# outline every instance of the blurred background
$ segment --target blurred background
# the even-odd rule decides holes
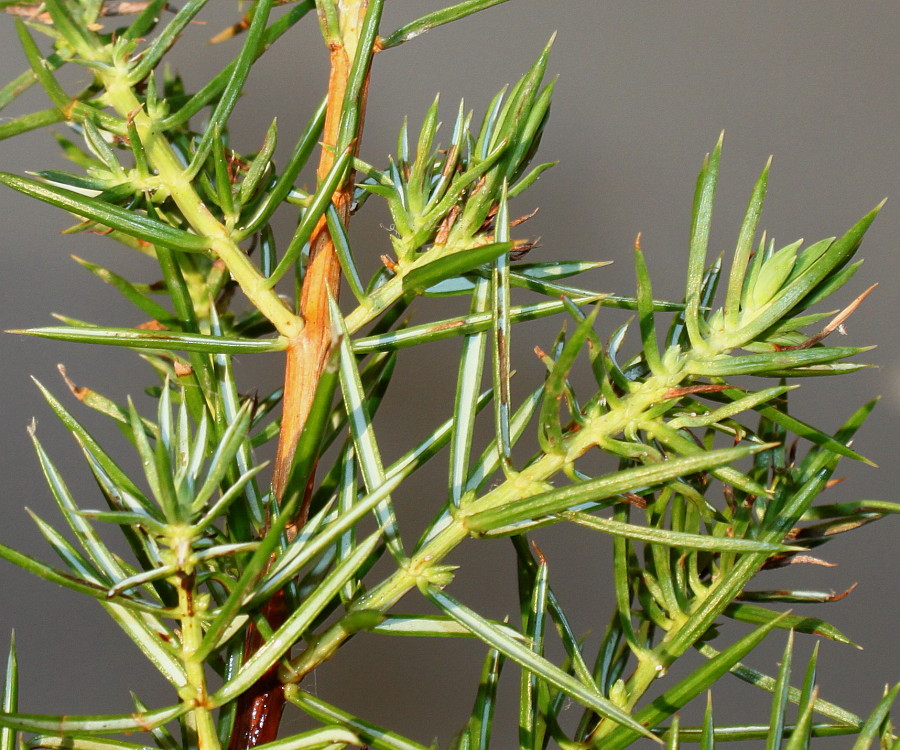
[[[775,157],[762,224],[781,245],[803,236],[809,241],[841,233],[887,195],[890,200],[862,245],[866,263],[834,306],[843,305],[876,281],[881,284],[846,325],[848,345],[879,345],[865,357],[877,367],[843,379],[806,381],[792,400],[794,413],[829,430],[876,394],[883,399],[854,446],[882,468],[843,464],[829,500],[871,498],[894,500],[900,474],[895,445],[900,406],[900,333],[896,284],[900,273],[900,17],[895,3],[806,0],[744,3],[565,0],[514,0],[435,31],[376,57],[361,157],[380,166],[394,149],[402,118],[408,115],[414,133],[436,92],[440,92],[445,140],[460,99],[480,117],[494,92],[523,74],[553,32],[558,32],[548,74],[560,76],[539,160],[561,162],[515,203],[517,214],[540,210],[518,235],[543,238],[529,260],[572,258],[615,261],[581,282],[604,292],[633,293],[630,248],[640,231],[658,297],[681,297],[693,187],[698,168],[723,128],[726,136],[710,254],[732,249],[751,186],[771,153]],[[20,703],[23,712],[108,713],[131,711],[130,689],[152,707],[172,703],[165,684],[96,605],[4,565],[0,566],[0,635],[16,629],[23,678]],[[31,381],[32,374],[75,408],[56,369],[62,361],[75,381],[119,398],[139,396],[153,376],[131,353],[3,335],[0,339],[0,417],[5,433],[0,457],[4,494],[0,507],[0,542],[52,559],[23,505],[54,524],[59,520],[24,428],[36,417],[38,433],[84,508],[102,504],[87,471]],[[900,569],[896,520],[890,519],[829,543],[820,554],[837,567],[799,566],[762,575],[758,588],[856,589],[843,601],[794,610],[827,618],[865,649],[823,642],[818,666],[823,696],[861,714],[873,708],[885,683],[900,680],[900,651],[896,647]],[[306,684],[325,698],[423,742],[447,742],[464,721],[474,696],[483,651],[478,643],[444,640],[436,651],[426,642],[360,636]],[[144,258],[94,236],[60,236],[70,217],[5,190],[0,215],[0,330],[52,324],[51,312],[113,326],[139,324],[132,309],[70,259],[73,253],[122,273],[156,278]],[[278,116],[282,155],[317,103],[325,84],[327,56],[312,14],[262,59],[232,120],[232,144],[242,152],[258,150],[269,122]],[[552,529],[540,536],[556,592],[572,612],[574,628],[595,646],[612,611],[608,546],[593,534]],[[455,372],[441,356],[455,356],[459,344],[449,341],[402,369],[378,424],[380,438],[394,457],[449,412]],[[495,618],[516,612],[511,548],[502,543],[469,543],[453,594]],[[234,1],[214,0],[171,57],[191,88],[198,86],[235,54],[239,41],[206,47],[205,40],[239,18]],[[0,169],[17,173],[62,165],[49,132],[42,131],[0,144]],[[551,344],[556,322],[519,328],[513,354],[520,394],[532,389],[541,375],[530,349]],[[716,720],[767,723],[768,700],[736,681],[716,703]],[[385,215],[371,201],[353,222],[353,238],[358,251],[374,260],[390,249]],[[401,499],[410,537],[417,535],[432,498],[444,492],[439,457],[436,475],[421,478]],[[26,68],[11,18],[0,16],[0,82],[5,83]],[[247,384],[275,387],[282,369],[279,355],[243,356],[238,363]],[[435,0],[392,0],[386,4],[384,33],[446,3]],[[515,748],[514,700],[517,678],[511,666],[494,747]],[[750,664],[772,674],[784,640],[771,636],[768,652],[755,654]],[[48,106],[36,86],[4,115],[14,116]],[[116,440],[116,429],[80,411],[98,437]],[[624,318],[612,311],[599,317],[604,337]],[[63,80],[75,91],[84,73],[67,70]],[[305,725],[288,710],[287,730]],[[439,303],[431,302],[419,312],[439,316]],[[847,747],[839,738],[821,747]],[[798,653],[809,654],[808,637]]]

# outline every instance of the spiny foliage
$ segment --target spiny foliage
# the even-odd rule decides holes
[[[29,178],[0,172],[0,182],[79,218],[69,232],[95,232],[144,254],[159,267],[149,279],[133,280],[83,259],[78,263],[133,304],[148,322],[134,329],[63,319],[64,325],[23,331],[32,336],[133,349],[155,370],[155,415],[68,382],[81,403],[117,423],[140,459],[142,475],[131,475],[50,390],[40,391],[82,450],[104,508],[75,497],[32,430],[39,461],[69,534],[34,518],[62,565],[55,567],[0,544],[0,556],[38,576],[94,598],[173,687],[173,705],[151,709],[136,699],[133,715],[47,716],[19,712],[16,648],[10,650],[0,724],[0,750],[13,750],[22,731],[30,747],[131,750],[142,746],[106,736],[143,731],[161,749],[253,745],[239,733],[241,698],[267,680],[319,727],[269,744],[272,750],[360,745],[389,750],[425,747],[306,692],[301,681],[361,630],[389,637],[468,637],[485,643],[486,656],[472,711],[450,747],[475,750],[499,735],[493,719],[503,664],[518,667],[518,741],[522,748],[623,748],[649,736],[671,746],[759,738],[770,749],[807,747],[812,736],[856,735],[855,748],[897,746],[888,714],[899,687],[893,687],[866,720],[818,696],[814,655],[798,688],[791,685],[794,632],[851,642],[834,626],[778,607],[829,596],[748,589],[758,571],[789,564],[837,534],[899,511],[889,502],[819,502],[840,459],[866,460],[847,446],[873,406],[867,403],[831,435],[788,413],[793,378],[847,374],[859,369],[860,347],[827,345],[825,339],[860,302],[852,302],[814,334],[807,331],[832,315],[812,310],[841,291],[859,267],[856,252],[878,208],[837,238],[779,248],[758,231],[769,166],[756,181],[730,262],[706,257],[722,143],[704,161],[695,195],[683,301],[655,300],[641,244],[634,246],[637,294],[630,298],[582,288],[570,280],[602,264],[583,260],[523,261],[534,240],[520,237],[510,206],[551,164],[530,165],[548,115],[554,83],[544,83],[549,46],[516,84],[498,94],[480,120],[460,106],[446,143],[438,135],[438,101],[426,112],[413,149],[404,122],[395,156],[379,167],[356,155],[371,56],[503,0],[466,0],[381,34],[381,0],[360,2],[258,0],[223,38],[244,35],[237,57],[194,93],[162,63],[207,0],[189,0],[177,11],[162,0],[118,4],[89,0],[0,3],[14,16],[29,69],[0,92],[1,109],[34,83],[44,88],[51,106],[0,124],[0,139],[63,122],[69,134],[54,136],[74,171],[44,170]],[[316,14],[329,46],[351,49],[333,148],[311,191],[297,184],[327,130],[328,106],[317,107],[280,168],[272,159],[286,128],[271,124],[255,154],[238,154],[229,143],[228,122],[256,59]],[[314,273],[310,245],[326,226],[353,300],[343,307],[331,298],[329,347],[280,498],[268,484],[264,460],[280,431],[276,412],[284,390],[250,398],[237,391],[232,356],[289,350],[305,326],[300,298]],[[375,419],[402,351],[452,336],[461,342],[456,389],[444,420],[393,463],[384,464]],[[593,652],[580,640],[550,582],[550,563],[528,539],[541,526],[570,523],[614,538],[608,576],[616,598],[606,631]],[[513,622],[492,621],[452,596],[451,551],[490,539],[514,546],[521,608]],[[730,673],[772,694],[771,714],[750,725],[717,726],[710,698],[702,726],[681,727],[677,712]],[[382,199],[393,217],[392,256],[367,280],[336,195],[352,179],[353,212]],[[552,315],[564,320],[560,336],[539,354],[547,375],[521,403],[511,396],[510,340],[514,324]],[[447,447],[446,489],[432,488],[433,521],[402,536],[393,503],[408,479]],[[776,677],[757,672],[742,662],[774,628],[791,632]],[[94,76],[89,86],[73,95],[56,80],[58,69],[81,64]],[[120,529],[133,554],[127,561],[111,551],[96,527],[111,524]],[[665,673],[692,648],[707,661],[676,681]],[[400,601],[418,591],[434,608],[431,615],[404,615]],[[751,624],[754,630],[731,643],[717,633],[724,618]],[[459,297],[459,315],[435,318],[430,297]],[[296,230],[278,238],[271,224],[278,210],[295,212]],[[637,319],[610,330],[603,307],[633,310]],[[614,471],[592,474],[588,461],[598,450],[619,461]],[[570,374],[583,362],[596,383],[577,393]],[[475,426],[486,420],[494,426],[487,445],[478,445]],[[536,433],[539,449],[527,456],[519,446]],[[561,665],[550,658],[555,638],[567,654]],[[251,304],[233,304],[239,289]]]

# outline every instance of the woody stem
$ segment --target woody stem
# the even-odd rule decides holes
[[[299,312],[304,324],[302,330],[290,339],[286,355],[282,419],[272,481],[274,496],[280,501],[285,495],[298,440],[308,417],[332,344],[331,298],[337,300],[339,293],[341,271],[334,245],[323,215],[311,235],[309,258],[301,289]],[[383,0],[346,0],[340,4],[339,28],[324,29],[330,52],[330,72],[326,114],[317,177],[320,184],[329,173],[337,156],[348,148],[355,148],[362,130],[370,63],[374,49],[373,43]],[[229,750],[241,750],[275,740],[284,704],[283,686],[277,678],[277,666],[240,696]],[[332,201],[341,222],[346,228],[349,221],[354,182],[352,171],[334,193]],[[264,606],[263,612],[273,628],[277,628],[286,616],[284,597],[279,594]],[[258,631],[251,625],[246,633],[244,660],[248,658],[262,645]],[[296,534],[305,522],[308,512],[308,499],[304,499],[299,512],[289,523],[288,534]]]

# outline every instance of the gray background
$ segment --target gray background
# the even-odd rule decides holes
[[[628,293],[634,288],[628,251],[640,230],[659,296],[680,296],[693,183],[701,161],[724,127],[727,133],[712,250],[730,249],[753,181],[771,152],[775,159],[763,225],[782,243],[839,234],[886,195],[892,197],[863,244],[867,262],[839,301],[846,302],[874,281],[882,284],[847,325],[851,344],[879,344],[866,358],[879,366],[844,381],[807,381],[796,400],[796,413],[831,429],[872,394],[883,399],[855,446],[883,468],[845,464],[839,473],[850,480],[831,491],[831,498],[893,498],[898,477],[894,427],[900,410],[900,359],[895,282],[900,221],[900,106],[900,15],[895,2],[620,2],[516,0],[431,34],[376,57],[363,157],[383,164],[404,114],[415,129],[436,90],[441,92],[446,129],[461,97],[480,115],[493,92],[520,76],[555,29],[559,33],[548,71],[561,75],[542,149],[543,160],[561,160],[515,207],[522,213],[541,206],[526,232],[544,239],[531,258],[574,257],[617,261],[590,279],[601,290]],[[130,711],[129,688],[153,706],[172,702],[163,683],[92,602],[34,580],[4,564],[0,573],[0,632],[17,631],[23,675],[21,709],[28,712],[102,713]],[[4,495],[0,508],[0,541],[51,558],[22,506],[58,523],[24,429],[33,415],[40,421],[39,433],[86,508],[101,504],[76,454],[28,378],[31,373],[65,396],[54,365],[63,360],[76,380],[118,397],[139,394],[148,372],[128,354],[3,335],[0,341],[1,420],[7,435],[0,456]],[[874,705],[884,684],[900,678],[897,638],[897,522],[888,520],[830,543],[821,554],[839,567],[767,573],[759,588],[796,586],[841,591],[859,580],[858,590],[838,604],[801,610],[828,617],[866,650],[822,642],[820,668],[823,695],[862,713]],[[475,644],[445,641],[436,656],[426,643],[358,638],[308,684],[320,694],[423,741],[446,741],[461,724],[473,698],[481,651]],[[3,193],[0,329],[49,324],[51,311],[110,325],[138,323],[133,311],[68,259],[69,252],[153,279],[152,269],[128,251],[91,237],[60,237],[68,218],[8,191]],[[278,114],[284,148],[296,123],[305,121],[323,89],[325,56],[312,15],[258,67],[235,116],[234,144],[246,151],[257,149],[270,118]],[[595,644],[611,611],[606,546],[591,535],[551,532],[541,538],[559,595],[573,610],[576,630]],[[379,425],[381,438],[400,454],[410,437],[426,434],[428,418],[412,417],[411,402],[442,416],[452,399],[452,382],[439,357],[457,350],[448,344],[408,369]],[[510,550],[473,543],[464,548],[465,570],[452,591],[497,617],[514,612]],[[2,170],[17,172],[61,165],[47,132],[0,144]],[[717,701],[718,720],[766,722],[765,702],[736,684],[732,697]],[[234,43],[174,55],[192,86],[234,53]],[[528,351],[553,340],[551,327],[531,326],[516,339],[520,390],[539,376]],[[388,249],[384,214],[357,218],[354,238],[372,259]],[[0,80],[5,82],[25,68],[10,18],[0,18]],[[385,16],[385,31],[441,4],[433,0],[390,0]],[[248,381],[276,382],[280,363],[274,358],[240,358]],[[416,510],[443,486],[439,473],[403,501],[411,524],[420,523]],[[234,3],[216,0],[196,38],[204,39],[234,16]],[[751,664],[772,673],[783,638]],[[37,90],[5,116],[48,106]],[[515,747],[513,724],[505,723],[495,739],[498,748]],[[115,439],[115,431],[85,415],[96,433]],[[512,720],[512,691],[505,693],[502,716]],[[302,726],[291,714],[286,727]],[[837,739],[822,746],[846,747]]]

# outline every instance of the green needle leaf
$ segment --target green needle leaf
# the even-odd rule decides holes
[[[854,734],[863,725],[863,719],[851,712],[818,697],[815,701],[815,711],[851,729]],[[779,684],[777,680],[739,662],[730,670],[732,674],[743,681],[753,685],[768,692],[775,694]],[[787,685],[788,700],[795,704],[800,704],[801,692],[798,688]],[[697,647],[698,651],[708,658],[714,658],[720,653],[706,643]]]
[[[501,3],[507,0],[463,0],[464,1],[441,9],[425,15],[403,26],[392,33],[387,37],[380,39],[380,47],[385,49],[396,46],[412,39],[436,27],[456,20]]]
[[[0,713],[0,725],[18,731],[46,733],[75,736],[92,733],[106,733],[115,734],[148,730],[149,728],[164,724],[185,714],[190,708],[189,702],[179,705],[138,714],[83,716],[75,716],[69,715],[61,716],[30,714]]]
[[[229,424],[219,440],[202,486],[196,491],[190,507],[192,513],[197,513],[206,506],[215,491],[222,483],[235,460],[236,455],[246,440],[251,418],[252,402],[248,401]],[[233,493],[240,490],[245,482],[257,473],[263,466],[256,466],[244,473],[222,496],[208,511],[209,517],[200,522],[203,526],[215,517],[212,512],[221,512],[224,503],[234,498],[228,497]]]
[[[240,669],[234,677],[224,683],[220,689],[210,696],[210,704],[220,706],[240,695],[280,660],[328,605],[348,580],[354,576],[381,541],[381,532],[376,532],[363,542],[349,555],[334,568],[305,600],[285,621]]]
[[[449,616],[415,615],[386,615],[380,623],[371,628],[371,632],[389,635],[424,637],[460,637],[471,638],[476,636],[468,629]],[[512,637],[526,640],[522,635],[504,623],[492,621],[495,626],[503,630]]]
[[[0,141],[17,135],[64,121],[66,117],[59,109],[54,107],[18,117],[0,124]]]
[[[818,618],[776,612],[767,608],[741,602],[735,602],[728,605],[722,613],[739,621],[756,625],[763,624],[772,620],[778,620],[778,627],[784,629],[825,637],[835,641],[859,647],[837,628]]]
[[[856,741],[853,746],[852,750],[870,750],[873,742],[877,742],[883,730],[883,726],[888,716],[889,710],[900,692],[900,683],[890,689],[869,716],[864,724]]]
[[[377,725],[367,722],[328,703],[318,697],[298,689],[294,686],[288,686],[285,691],[285,698],[292,703],[320,722],[337,724],[354,733],[359,738],[353,744],[363,744],[376,750],[430,750],[427,747]],[[270,748],[267,744],[260,748]]]
[[[851,449],[844,443],[776,407],[775,406],[753,406],[763,417],[829,451],[836,454],[873,465],[870,461]],[[723,396],[731,399],[733,404],[737,404],[745,395],[744,391],[734,388],[730,388],[722,392]]]
[[[486,643],[510,659],[541,678],[575,700],[639,736],[645,736],[660,742],[626,712],[598,693],[595,686],[589,687],[533,652],[529,647],[512,638],[476,613],[437,588],[428,585],[424,592],[437,606]]]
[[[229,118],[235,106],[248,77],[254,60],[258,57],[260,45],[274,0],[258,0],[254,6],[253,18],[247,35],[228,82],[221,95],[186,171],[189,178],[198,173],[217,139],[220,132],[224,132]]]
[[[498,650],[493,648],[488,651],[484,661],[478,691],[466,731],[468,735],[468,747],[474,750],[489,750],[500,674],[504,659]]]
[[[168,50],[175,42],[187,26],[204,7],[209,0],[188,0],[146,50],[129,74],[129,81],[132,85],[143,81],[157,65]]]
[[[595,679],[591,671],[584,661],[581,642],[575,635],[565,613],[552,589],[547,590],[548,610],[555,624],[558,633],[571,663],[573,674],[587,684],[595,683]],[[525,567],[531,577],[536,576],[539,566],[531,547],[524,535],[510,537],[521,565]]]
[[[124,576],[122,568],[115,556],[88,522],[77,513],[79,509],[63,478],[35,435],[34,426],[29,431],[43,472],[48,485],[55,499],[81,546],[98,568],[112,581]]]
[[[597,305],[580,323],[564,346],[547,378],[540,414],[540,427],[539,438],[545,453],[558,453],[563,450],[563,436],[559,413],[560,405],[567,387],[568,378],[575,361],[593,330],[593,326],[601,308]]]
[[[634,718],[643,728],[656,726],[705,690],[735,665],[748,653],[758,646],[775,625],[772,621],[745,636],[711,660],[667,690],[647,706],[636,713]],[[602,746],[605,750],[619,750],[628,746],[636,739],[637,735],[633,729],[619,726],[603,737]]]
[[[492,243],[479,247],[450,254],[419,266],[415,267],[403,276],[403,289],[421,294],[430,287],[444,280],[464,274],[494,260],[499,256],[514,249],[515,243],[510,241]]]
[[[139,500],[145,508],[149,508],[150,504],[141,491],[102,448],[99,444],[87,431],[40,382],[35,380],[37,386],[55,414],[81,445],[87,454],[91,456],[121,491]]]
[[[44,736],[37,736],[30,740],[29,745],[33,748],[46,748],[50,750],[149,750],[149,746],[97,737],[84,738],[68,736],[64,737]],[[157,733],[159,728],[150,731]],[[175,750],[175,748],[167,748],[167,750]]]
[[[266,750],[336,750],[350,746],[357,746],[361,744],[360,737],[342,727],[329,727],[321,729],[316,729],[257,746]]]
[[[19,691],[18,680],[18,666],[14,631],[10,639],[10,646],[3,686],[2,702],[0,710],[8,714],[18,712],[18,695]],[[3,727],[0,731],[0,750],[16,750],[16,734],[11,728]]]
[[[123,37],[129,39],[139,39],[145,36],[151,32],[159,21],[168,1],[166,0],[151,0],[132,23],[122,33]]]
[[[700,741],[700,750],[714,750],[715,746],[714,728],[712,706],[712,692],[707,692],[707,702],[702,730],[702,735]]]
[[[743,724],[736,726],[726,726],[720,725],[714,728],[713,733],[716,740],[722,742],[762,740],[767,740],[771,733],[771,727],[767,725],[757,725]],[[854,727],[838,724],[813,723],[811,727],[810,737],[837,737],[856,734],[858,729]],[[688,743],[698,743],[703,729],[697,727],[681,727],[679,733],[685,747]],[[795,725],[785,724],[783,734],[785,737],[794,729]]]
[[[454,507],[459,507],[464,493],[472,447],[478,396],[480,391],[487,340],[486,331],[466,335],[459,361],[454,405],[453,426],[450,448],[449,497]],[[481,278],[476,284],[471,298],[470,315],[486,314],[490,304],[490,282]]]
[[[808,750],[811,733],[812,718],[818,691],[815,681],[818,647],[817,642],[810,659],[805,676],[799,704],[800,709],[796,724],[785,746],[785,750]]]
[[[693,346],[702,351],[703,347],[703,339],[700,324],[700,312],[703,276],[707,265],[706,260],[711,224],[713,204],[717,184],[723,133],[712,152],[706,159],[698,177],[693,206],[688,264],[685,321],[690,340]]]
[[[785,709],[787,704],[793,654],[794,634],[792,630],[789,634],[780,665],[778,677],[773,696],[770,718],[771,731],[766,739],[766,750],[780,750],[785,723]]]
[[[408,327],[382,334],[360,337],[353,341],[354,352],[359,354],[405,348],[457,336],[465,336],[487,330],[491,327],[493,319],[491,312],[481,312]],[[509,314],[511,324],[552,316],[566,309],[566,302],[543,302],[531,305],[511,306]],[[582,297],[572,301],[578,305],[590,304],[603,300],[604,294],[591,297]]]
[[[29,89],[38,80],[34,70],[28,69],[0,89],[0,110],[4,109],[20,95]],[[66,61],[58,54],[51,54],[43,59],[43,66],[49,71],[54,71],[63,65]],[[0,7],[4,7],[10,4],[8,0],[0,3]]]
[[[302,220],[296,230],[284,255],[265,283],[271,289],[293,266],[299,257],[304,246],[309,240],[320,218],[324,215],[331,203],[334,192],[344,180],[351,161],[352,153],[348,148],[336,160],[328,174],[319,186],[309,205],[304,211]]]
[[[242,339],[234,337],[218,336],[170,331],[161,331],[140,329],[118,328],[45,327],[8,331],[44,338],[80,343],[90,343],[125,347],[133,349],[174,350],[217,354],[222,353],[232,354],[281,351],[287,348],[287,340],[282,337],[274,339]]]
[[[295,578],[301,569],[333,545],[346,532],[351,529],[364,517],[380,504],[406,479],[407,472],[400,472],[393,476],[375,490],[359,499],[353,507],[325,525],[315,534],[308,538],[300,537],[278,558],[269,575],[256,588],[249,599],[249,606],[257,605],[272,596],[289,581]],[[212,632],[215,628],[211,626],[208,632]]]
[[[83,58],[90,59],[95,49],[99,46],[97,37],[83,24],[84,18],[78,19],[71,13],[71,8],[60,0],[45,0],[45,5],[51,17],[54,29],[59,32],[62,36],[78,53]]]
[[[536,567],[532,581],[520,582],[520,604],[522,611],[523,630],[528,638],[528,645],[537,657],[542,657],[544,652],[544,640],[548,586],[548,566],[543,559]],[[532,670],[524,669],[520,676],[519,721],[519,739],[521,747],[540,747],[543,729],[541,701],[541,686],[537,676]],[[528,573],[523,572],[522,577],[527,577]],[[527,597],[529,587],[531,596]]]
[[[724,357],[713,359],[695,359],[688,364],[687,369],[691,374],[710,377],[721,377],[752,374],[763,376],[779,376],[782,371],[788,372],[792,369],[833,362],[870,350],[872,347],[816,347],[808,349]]]
[[[678,714],[675,714],[665,735],[667,740],[666,746],[667,750],[677,750],[681,747],[680,736],[680,726]]]
[[[52,75],[50,66],[44,65],[44,59],[38,47],[24,23],[20,19],[16,19],[16,29],[25,54],[34,75],[60,113],[62,119],[66,119],[62,112],[71,102],[70,98]]]
[[[656,333],[651,282],[643,251],[640,245],[640,235],[635,242],[634,253],[637,282],[637,297],[639,326],[641,334],[643,352],[650,370],[655,374],[661,374],[663,370]]]
[[[174,614],[159,606],[136,600],[123,596],[109,597],[107,587],[79,578],[46,565],[4,545],[0,545],[0,557],[30,573],[50,582],[102,601],[112,600],[121,607],[135,611],[158,615]]]
[[[511,396],[510,388],[511,368],[511,343],[510,286],[509,282],[510,260],[508,254],[500,254],[493,263],[491,285],[493,327],[492,348],[492,377],[495,395],[494,404],[496,441],[501,453],[501,464],[506,474],[513,473],[511,450],[510,428]],[[509,241],[509,219],[506,181],[504,182],[496,220],[495,238],[500,241]]]
[[[766,542],[756,540],[725,537],[716,537],[705,534],[695,534],[652,527],[646,527],[603,518],[578,511],[566,511],[558,514],[563,518],[583,527],[634,540],[686,549],[699,549],[720,552],[757,552],[775,554],[779,552],[805,550],[805,548]]]
[[[277,121],[274,119],[267,132],[261,149],[252,160],[240,185],[239,194],[240,203],[246,203],[253,197],[263,178],[268,172],[271,165],[271,159],[277,143]]]
[[[177,323],[173,313],[144,294],[133,284],[123,277],[107,269],[76,256],[72,256],[74,260],[101,280],[111,285],[128,300],[151,318],[169,327]]]
[[[72,191],[0,171],[0,182],[20,192],[80,216],[144,241],[187,252],[201,252],[211,248],[211,240],[161,222],[142,214],[111,204],[107,204]]]
[[[343,329],[339,345],[339,361],[340,383],[356,451],[367,490],[371,493],[386,482],[380,451],[367,405],[358,367],[349,342],[349,333],[346,329],[340,310],[332,298],[331,303],[332,319],[339,322]],[[383,529],[389,550],[398,560],[403,558],[403,548],[391,499],[387,496],[375,510],[376,518]]]
[[[329,204],[326,209],[326,218],[328,230],[338,258],[344,278],[359,303],[364,303],[367,298],[365,288],[354,260],[347,229],[341,221],[333,204]]]
[[[329,424],[333,406],[333,398],[338,382],[338,351],[335,347],[329,352],[319,379],[310,409],[295,449],[281,503],[283,508],[290,503],[300,506],[323,447],[324,435]]]

